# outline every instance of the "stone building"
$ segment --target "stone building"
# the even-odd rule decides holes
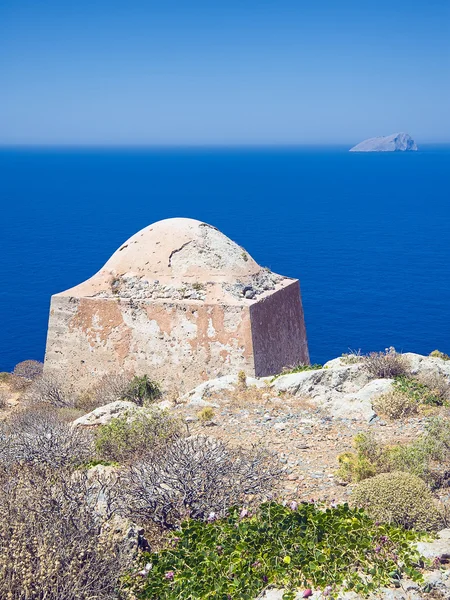
[[[82,388],[88,386],[107,373],[127,372],[140,375],[145,374],[162,382],[166,388],[176,387],[183,392],[205,380],[242,370],[253,376],[264,376],[279,373],[285,366],[309,362],[306,334],[298,280],[283,277],[259,266],[244,249],[210,225],[192,219],[176,218],[154,223],[134,235],[119,248],[97,274],[73,288],[52,296],[45,361],[45,372],[59,373]]]

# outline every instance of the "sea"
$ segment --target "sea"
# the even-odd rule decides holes
[[[232,148],[32,148],[0,149],[0,371],[11,371],[17,362],[27,359],[43,360],[51,295],[74,286],[93,275],[128,237],[155,221],[171,217],[190,217],[210,223],[244,247],[260,264],[280,273],[300,280],[311,360],[318,364],[350,351],[379,351],[391,346],[400,351],[426,354],[435,349],[450,353],[450,146],[429,146],[412,153],[348,153],[348,147]]]

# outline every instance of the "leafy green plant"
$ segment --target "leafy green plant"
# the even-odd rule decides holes
[[[116,418],[109,423],[100,427],[96,432],[95,447],[97,458],[101,460],[112,461],[120,463],[126,462],[146,453],[150,450],[172,438],[180,431],[180,423],[165,411],[155,411]]]
[[[394,382],[394,389],[406,395],[417,404],[423,404],[435,406],[440,406],[445,404],[445,394],[448,384],[444,381],[443,390],[439,389],[439,382],[436,377],[435,381],[429,378],[422,381],[416,378],[402,376],[396,378]]]
[[[162,397],[162,392],[160,386],[156,381],[152,380],[146,375],[141,377],[135,376],[130,383],[129,386],[123,395],[123,399],[131,401],[140,406],[142,406],[154,403]]]
[[[443,525],[437,506],[429,489],[423,480],[412,474],[399,471],[388,473],[383,473],[361,482],[354,489],[352,495],[352,503],[365,509],[372,518],[380,521],[397,525],[410,529],[415,529],[425,531],[432,531],[437,530]]]
[[[351,508],[346,504],[333,508],[320,507],[313,503],[293,504],[289,507],[273,502],[262,504],[254,515],[248,515],[245,510],[233,508],[226,519],[207,522],[188,520],[171,537],[167,548],[157,553],[143,555],[143,563],[147,565],[145,578],[129,575],[126,582],[138,599],[179,600],[197,598],[235,598],[251,600],[269,585],[288,589],[283,598],[292,600],[298,587],[335,589],[340,586],[358,592],[366,593],[388,583],[403,572],[416,581],[422,578],[414,566],[420,558],[411,543],[420,537],[417,533],[386,525],[376,525],[363,511]]]

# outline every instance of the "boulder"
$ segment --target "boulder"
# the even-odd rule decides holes
[[[438,533],[437,539],[430,542],[417,542],[416,545],[418,551],[423,557],[432,560],[436,558],[450,560],[450,529],[444,529]]]
[[[392,390],[393,379],[377,379],[368,383],[356,393],[345,394],[330,401],[327,405],[327,409],[333,417],[344,418],[355,420],[360,420],[369,421],[376,417],[376,414],[372,407],[374,399],[379,396]]]
[[[79,427],[96,427],[110,423],[113,419],[134,413],[143,409],[132,402],[119,400],[100,407],[87,414],[80,417],[73,422],[72,426],[76,428]]]
[[[209,399],[214,394],[226,391],[232,391],[236,386],[238,382],[238,376],[236,374],[224,376],[204,382],[180,398],[181,403],[188,406],[202,407],[207,406],[217,408],[218,404],[210,401]],[[247,376],[246,381],[247,387],[253,386],[259,388],[266,388],[270,379],[267,378],[259,379]]]

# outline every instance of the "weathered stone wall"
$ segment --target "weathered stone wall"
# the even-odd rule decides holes
[[[71,289],[52,296],[45,363],[45,371],[58,373],[81,389],[89,387],[105,374],[121,372],[139,375],[146,374],[162,383],[165,389],[176,388],[180,394],[205,380],[244,370],[249,376],[272,375],[291,364],[309,361],[298,282],[260,267],[244,249],[213,227],[197,220],[177,218],[157,222],[137,233],[124,243],[95,275]]]
[[[52,298],[45,364],[46,372],[59,373],[76,384],[80,388],[85,388],[107,373],[125,372],[148,375],[163,382],[166,388],[177,388],[180,392],[186,391],[202,381],[236,371],[243,370],[249,375],[254,375],[254,369],[249,306],[225,306],[194,303],[164,303],[127,300],[110,298],[77,298],[56,295]]]
[[[309,364],[309,358],[303,314],[303,310],[300,295],[299,283],[296,279],[289,285],[269,295],[252,305],[250,309],[255,372],[255,376],[267,376],[281,372],[283,368],[299,364]]]

